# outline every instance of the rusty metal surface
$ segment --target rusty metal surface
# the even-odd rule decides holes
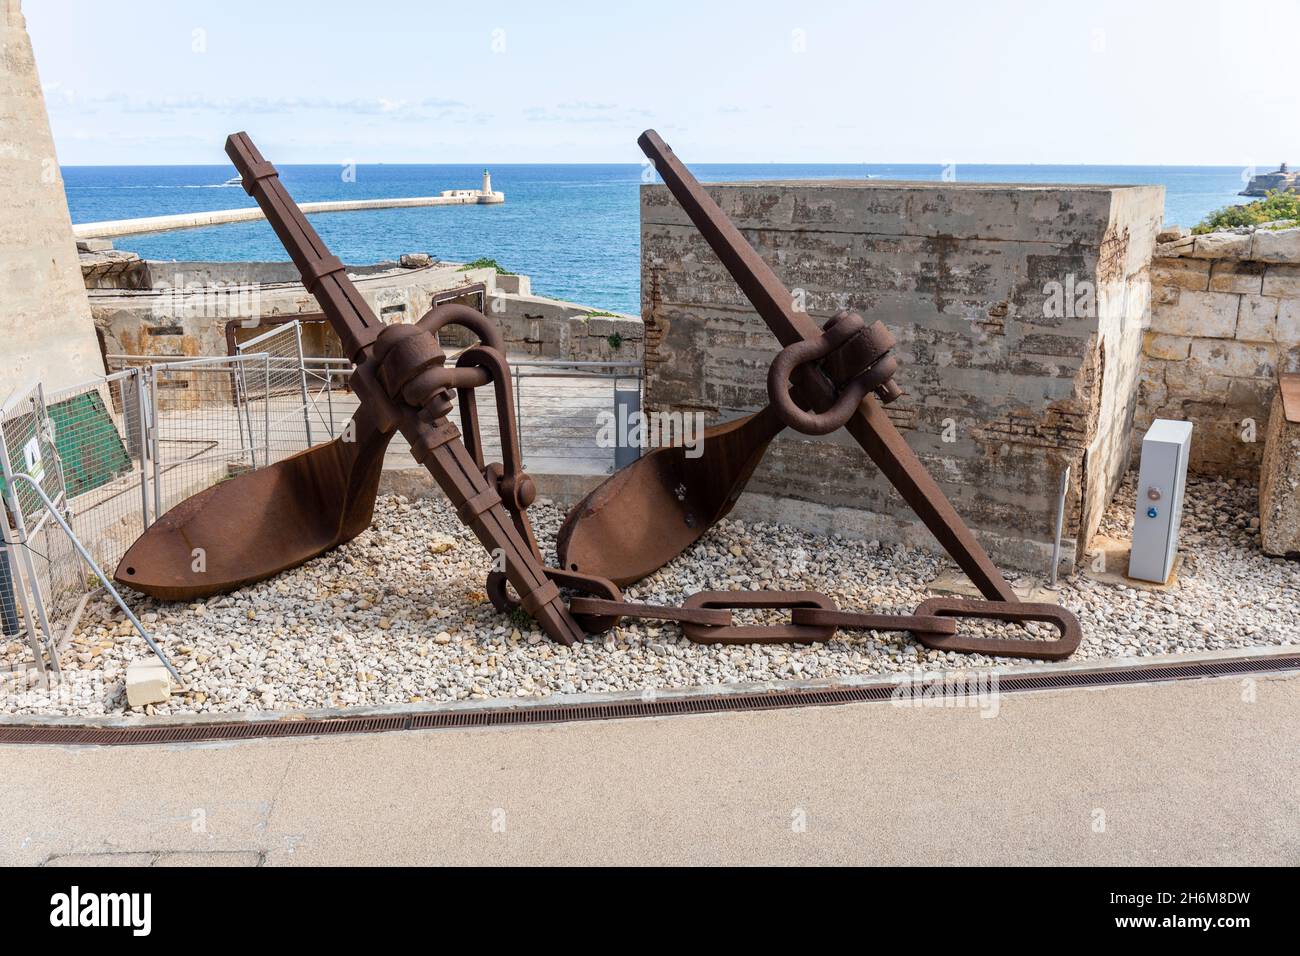
[[[688,622],[682,628],[684,635],[693,642],[709,644],[766,644],[822,642],[830,639],[835,633],[835,626],[798,624],[709,626]],[[817,591],[706,591],[690,595],[682,605],[686,608],[721,609],[789,609],[804,608],[837,609],[832,599]]]
[[[527,611],[554,640],[567,644],[613,628],[625,617],[678,622],[689,640],[717,644],[820,642],[832,638],[838,629],[907,630],[925,645],[943,650],[1053,659],[1072,654],[1081,636],[1078,620],[1065,608],[1019,602],[880,408],[903,394],[895,382],[894,338],[883,325],[843,311],[819,329],[793,308],[789,293],[653,132],[640,141],[684,207],[785,347],[772,363],[768,383],[771,404],[758,412],[705,431],[706,457],[691,457],[683,447],[658,449],[611,477],[576,506],[563,524],[557,544],[561,567],[545,567],[526,511],[537,495],[519,454],[510,372],[499,331],[481,312],[460,304],[440,304],[413,325],[385,325],[377,319],[279,182],[278,176],[243,133],[230,137],[226,149],[357,367],[352,382],[362,405],[345,437],[206,490],[173,508],[132,545],[117,571],[120,582],[167,600],[206,596],[271,576],[350,539],[370,524],[384,449],[399,430],[476,536],[506,569],[488,574],[487,592],[495,608]],[[840,611],[830,597],[815,591],[697,592],[679,608],[624,602],[618,585],[643,578],[683,551],[730,511],[772,439],[786,427],[817,436],[847,427],[983,591],[999,601],[930,599],[909,616]],[[1052,622],[1061,634],[1055,641],[973,638],[960,635],[956,617]],[[492,386],[502,442],[502,463],[485,462],[474,389]],[[464,327],[480,340],[448,367],[436,334],[449,325]],[[788,623],[736,625],[731,611],[739,609],[790,609]],[[448,420],[457,393],[463,434]],[[566,607],[559,588],[576,593]],[[204,567],[193,560],[197,548],[205,553]]]
[[[897,360],[889,354],[896,341],[879,320],[868,327],[857,313],[843,311],[827,322],[818,338],[801,340],[785,347],[770,365],[767,386],[771,404],[784,424],[804,434],[826,435],[846,425],[868,393],[883,389],[891,401],[902,395],[896,385],[886,389],[897,369]],[[829,407],[819,412],[806,411],[795,402],[790,393],[790,377],[812,363],[821,363],[822,370],[841,390]]]
[[[686,620],[682,630],[690,640],[708,643],[797,643],[829,639],[837,628],[909,630],[926,646],[953,651],[1051,659],[1070,656],[1082,635],[1075,615],[1057,606],[1022,603],[882,409],[903,394],[894,377],[899,367],[891,351],[896,342],[886,328],[845,310],[818,329],[766,263],[655,132],[647,131],[637,140],[676,199],[782,345],[768,372],[769,405],[758,413],[705,431],[703,456],[692,460],[681,447],[658,449],[614,475],[582,500],[565,519],[556,546],[563,567],[627,584],[648,575],[682,553],[731,510],[772,439],[786,426],[808,435],[824,435],[845,427],[989,601],[927,600],[911,617],[839,611],[828,597],[812,592],[733,592],[696,594],[686,600],[686,608],[790,607],[791,623],[771,626],[710,625]],[[1061,633],[1055,642],[962,637],[953,616],[1051,622]],[[584,603],[585,608],[615,610],[616,601]]]
[[[771,407],[758,413],[705,430],[703,437],[704,457],[690,458],[682,446],[655,449],[616,473],[591,492],[570,511],[559,531],[556,548],[559,562],[566,570],[592,573],[609,579],[621,586],[640,580],[682,553],[732,509],[770,442],[785,427]]]
[[[371,523],[385,450],[394,432],[380,430],[363,408],[358,411],[343,433],[354,440],[336,439],[265,467],[219,483],[187,499],[166,512],[134,542],[121,559],[113,576],[119,583],[166,601],[202,598],[250,584],[299,565],[355,537]]]
[[[883,411],[883,405],[901,396],[888,348],[894,343],[882,326],[865,327],[859,317],[841,313],[820,330],[807,314],[798,310],[789,291],[654,130],[643,133],[638,142],[674,196],[784,348],[768,381],[778,421],[819,435],[835,429],[841,421],[980,591],[990,599],[1013,602],[1017,596]],[[754,460],[746,469],[722,464],[715,475],[706,433],[704,458],[711,464],[697,468],[689,481],[679,469],[637,462],[635,475],[616,475],[586,498],[570,517],[558,548],[562,562],[624,583],[663,564],[703,534],[699,519],[715,520],[726,514],[700,515],[687,503],[722,496],[733,505],[767,444],[751,444]],[[854,409],[850,399],[862,396]]]
[[[800,607],[792,611],[791,618],[794,624],[827,625],[846,630],[900,631],[938,635],[956,635],[957,623],[953,619],[936,616],[884,614]]]
[[[918,616],[989,619],[1010,622],[1041,622],[1053,624],[1061,635],[1056,640],[988,638],[972,637],[959,634],[949,636],[919,631],[914,632],[918,641],[928,647],[939,650],[1007,657],[1058,660],[1069,657],[1077,648],[1082,638],[1081,626],[1076,616],[1066,609],[1054,604],[1044,603],[985,601],[943,597],[935,597],[922,602],[915,611]]]
[[[545,570],[524,511],[536,492],[519,465],[503,340],[493,324],[475,310],[452,304],[440,305],[414,325],[386,325],[376,316],[284,188],[276,171],[243,132],[228,137],[226,148],[247,192],[257,201],[356,367],[351,382],[368,422],[385,438],[350,449],[350,458],[335,443],[294,456],[279,465],[221,485],[182,503],[132,546],[133,562],[121,569],[129,586],[138,581],[175,597],[226,590],[268,576],[339,543],[341,532],[368,524],[375,494],[367,479],[377,478],[388,437],[398,429],[409,442],[413,456],[429,470],[464,522],[502,565],[524,608],[550,637],[567,645],[584,637]],[[485,467],[474,419],[472,389],[490,383],[494,386],[506,444],[505,465]],[[449,370],[435,333],[450,323],[475,333],[482,343]],[[179,555],[201,546],[209,554],[202,584],[187,579],[172,567]],[[474,454],[460,441],[460,433],[448,419],[453,388],[460,393]],[[350,497],[346,478],[354,473],[361,479]]]
[[[631,617],[639,619],[706,625],[712,628],[731,626],[732,618],[729,610],[691,607],[691,606],[676,607],[576,596],[569,601],[570,611],[576,615]]]
[[[913,614],[885,614],[840,610],[830,596],[816,591],[737,590],[700,592],[689,596],[680,608],[632,603],[616,599],[574,597],[569,608],[578,616],[602,615],[617,624],[623,617],[678,622],[686,638],[700,644],[803,644],[829,641],[841,630],[906,631],[925,646],[946,652],[977,653],[989,656],[1057,660],[1071,656],[1081,640],[1081,628],[1074,614],[1054,604],[934,598],[923,601]],[[961,634],[958,619],[965,617],[1016,623],[1041,622],[1053,624],[1061,635],[1054,640],[974,637]],[[789,609],[789,622],[770,624],[733,624],[732,609]]]

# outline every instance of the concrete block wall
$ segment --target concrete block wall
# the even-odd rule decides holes
[[[1143,430],[1156,418],[1185,419],[1195,423],[1190,468],[1197,473],[1253,478],[1258,472],[1279,371],[1300,371],[1300,228],[1280,231],[1260,230],[1252,234],[1218,233],[1196,236],[1173,234],[1169,241],[1157,245],[1152,264],[1152,301],[1150,325],[1144,336],[1142,372],[1133,443],[1138,450]]]
[[[574,303],[533,294],[529,275],[495,274],[489,277],[486,310],[503,334],[510,355],[577,361],[641,361],[644,330],[639,317],[613,314]],[[445,347],[467,346],[473,342],[469,333],[453,329],[441,337]]]
[[[498,276],[496,292],[489,292],[487,310],[503,333],[510,354],[575,361],[641,361],[644,327],[638,317],[607,313],[577,304],[539,296],[502,291],[502,280],[528,277]],[[449,339],[447,344],[458,344]]]
[[[1026,186],[840,181],[709,185],[710,191],[813,317],[823,321],[843,307],[884,322],[897,337],[904,396],[888,414],[997,561],[1042,572],[1049,566],[1060,475],[1070,466],[1063,553],[1067,564],[1091,535],[1129,460],[1128,428],[1136,402],[1142,332],[1149,301],[1148,263],[1164,205],[1161,187]],[[766,404],[766,372],[780,346],[663,186],[646,186],[641,196],[642,316],[646,330],[646,406],[651,410],[701,411],[715,423]],[[815,440],[787,431],[772,446],[737,513],[861,536],[938,548],[904,503],[844,432]]]

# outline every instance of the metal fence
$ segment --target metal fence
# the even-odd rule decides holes
[[[299,324],[292,321],[237,347],[237,355],[208,358],[108,355],[110,375],[47,394],[37,383],[12,395],[0,410],[0,469],[3,473],[7,520],[0,520],[0,671],[37,667],[57,671],[59,649],[71,638],[88,599],[104,589],[95,567],[110,575],[127,549],[153,521],[186,498],[229,477],[266,465],[342,434],[358,403],[349,386],[351,367],[347,359],[304,357]],[[601,415],[625,416],[640,408],[640,364],[636,362],[572,362],[520,358],[511,362],[515,410],[525,466],[535,473],[608,474],[623,463],[626,451],[596,442]],[[491,388],[477,390],[485,456],[500,461],[500,443]],[[399,434],[389,448],[390,462],[409,466],[409,452]],[[49,500],[49,508],[31,486],[13,476],[31,475]],[[91,568],[79,555],[79,544],[95,565]]]
[[[24,636],[34,664],[43,675],[51,661],[57,660],[56,639],[52,638],[54,623],[43,606],[27,600],[28,583],[44,579],[49,587],[58,586],[63,578],[64,556],[55,550],[59,543],[48,534],[51,516],[35,488],[40,487],[59,506],[64,500],[60,458],[56,451],[42,387],[37,383],[14,392],[0,409],[0,477],[3,481],[8,520],[0,523],[5,551],[0,583],[6,586],[0,596],[0,627],[7,642]],[[6,657],[14,657],[21,649],[21,645],[6,646]],[[15,481],[15,474],[27,474],[35,485]]]
[[[634,361],[573,361],[553,359],[512,359],[510,363],[516,422],[524,465],[536,473],[609,474],[635,456],[626,449],[596,444],[603,413],[617,421],[640,409],[642,365]],[[303,357],[300,376],[292,355],[271,358],[269,368],[247,367],[248,392],[255,422],[257,411],[269,412],[269,440],[254,435],[259,445],[272,448],[271,460],[340,435],[359,404],[349,385],[353,367],[346,358]],[[476,390],[485,456],[497,461],[501,455],[493,389]],[[405,440],[398,434],[390,445],[389,460],[397,465],[411,463]],[[264,395],[271,395],[267,406],[258,406]],[[457,352],[450,353],[448,363],[454,363]]]
[[[38,383],[14,393],[0,410],[0,461],[6,520],[0,522],[5,552],[0,581],[0,627],[6,640],[0,669],[59,675],[59,651],[68,640],[89,598],[106,588],[151,647],[153,642],[102,574],[146,525],[148,510],[148,423],[143,370],[132,369],[47,395]],[[20,636],[24,638],[31,658],[20,657],[21,644],[11,643]]]
[[[259,439],[249,406],[262,402],[266,412],[261,421],[260,452],[262,466],[278,459],[286,450],[290,452],[313,445],[311,404],[308,391],[307,373],[302,349],[301,328],[297,321],[275,328],[235,347],[238,355],[260,354],[264,357],[260,370],[246,362],[239,365],[238,385],[241,392],[250,448],[258,449]]]

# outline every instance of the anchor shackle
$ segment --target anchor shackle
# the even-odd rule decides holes
[[[882,403],[887,404],[902,396],[902,391],[892,379],[898,368],[897,359],[890,353],[895,343],[893,336],[879,320],[867,326],[863,318],[854,312],[842,311],[824,324],[821,337],[793,343],[779,353],[769,369],[767,385],[770,402],[782,422],[789,427],[808,435],[827,435],[845,425],[868,393],[874,392]],[[790,393],[789,378],[799,367],[814,362],[836,387],[839,395],[830,406],[820,411],[807,411],[795,403]]]

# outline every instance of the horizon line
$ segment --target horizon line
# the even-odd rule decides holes
[[[972,161],[968,162],[932,161],[921,162],[883,161],[786,161],[782,160],[748,161],[705,160],[692,162],[692,166],[911,166],[919,167],[1006,166],[1020,167],[1031,166],[1054,167],[1227,169],[1262,168],[1256,164],[1222,163],[1158,163],[1042,162]],[[290,162],[277,164],[277,168],[289,166],[335,168],[346,165],[367,166],[473,166],[494,167],[593,166],[616,166],[643,167],[647,162],[493,162],[489,161],[425,162],[375,160],[355,163],[321,162]],[[60,169],[88,168],[176,168],[230,166],[228,162],[147,163],[59,163]]]

